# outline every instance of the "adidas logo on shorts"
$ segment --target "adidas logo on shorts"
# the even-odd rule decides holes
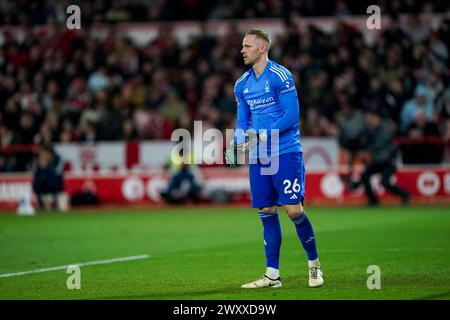
[[[298,198],[294,193],[290,198],[291,200],[298,199]]]

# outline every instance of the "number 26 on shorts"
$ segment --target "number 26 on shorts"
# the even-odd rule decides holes
[[[287,179],[286,178],[283,182],[284,188],[284,193],[287,194],[291,194],[292,192],[297,193],[301,191],[301,187],[299,183],[298,182],[298,178],[295,178],[295,179],[292,184],[291,180]]]

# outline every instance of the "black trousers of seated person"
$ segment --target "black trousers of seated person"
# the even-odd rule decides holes
[[[396,169],[391,160],[387,162],[377,163],[371,163],[367,165],[366,169],[362,175],[361,180],[363,184],[365,189],[365,193],[368,199],[368,205],[378,205],[378,200],[375,194],[372,189],[370,182],[370,177],[377,173],[381,173],[381,183],[385,189],[396,195],[401,198],[403,204],[407,203],[409,199],[409,194],[403,189],[394,184],[392,184],[390,180],[391,176],[395,173]]]

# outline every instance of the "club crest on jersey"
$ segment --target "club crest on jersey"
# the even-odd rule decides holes
[[[265,84],[265,93],[269,93],[270,91],[270,87],[268,79]]]

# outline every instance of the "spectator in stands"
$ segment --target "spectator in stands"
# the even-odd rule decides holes
[[[17,159],[9,154],[8,149],[14,141],[14,136],[12,131],[6,126],[0,123],[0,172],[13,172],[17,170]]]
[[[249,19],[271,17],[322,16],[327,15],[339,17],[354,14],[364,15],[369,2],[360,2],[349,0],[341,0],[337,1],[325,0],[320,2],[310,1],[290,1],[284,2],[276,0],[259,1],[256,6],[254,1],[245,2],[239,0],[219,1],[181,1],[175,2],[167,0],[152,1],[148,0],[118,1],[98,0],[94,2],[84,1],[75,2],[80,6],[83,16],[83,25],[90,26],[94,21],[112,23],[122,22],[184,20],[229,19],[244,18]],[[21,23],[44,24],[56,21],[61,24],[65,23],[67,18],[66,11],[68,1],[48,0],[44,2],[32,2],[26,6],[21,2],[0,1],[0,24],[12,24],[16,25]],[[381,12],[393,12],[400,13],[422,12],[426,13],[443,12],[448,8],[447,2],[440,0],[432,0],[430,1],[382,1],[376,2],[381,8]]]
[[[19,129],[17,133],[18,138],[18,142],[22,144],[29,144],[33,143],[34,137],[37,132],[37,130],[35,122],[33,115],[29,112],[23,112],[20,119]]]
[[[416,112],[414,121],[410,124],[408,131],[408,136],[416,138],[420,137],[433,136],[440,136],[440,132],[438,126],[432,121],[428,120],[425,114],[425,110],[420,109],[416,111]]]
[[[399,44],[404,48],[408,47],[410,39],[406,32],[402,29],[399,19],[398,14],[394,12],[390,16],[390,23],[389,28],[383,30],[382,35],[383,37],[386,41],[388,45],[394,44],[395,43]]]
[[[437,124],[432,121],[427,120],[424,111],[419,109],[416,113],[416,117],[408,129],[408,137],[414,139],[409,143],[405,143],[401,145],[403,163],[408,164],[422,164],[441,163],[443,158],[443,146],[439,139],[441,134]],[[425,140],[426,137],[430,137],[434,140],[429,141]]]
[[[40,128],[36,136],[35,134],[34,141],[32,141],[36,144],[51,144],[53,141],[54,143],[54,137],[52,132],[50,128],[47,124],[44,123]]]
[[[448,119],[444,122],[443,127],[443,136],[444,148],[443,163],[448,164],[450,164],[450,119]]]
[[[433,105],[433,107],[436,103],[436,101],[437,97],[441,94],[444,88],[443,82],[441,80],[438,73],[433,71],[431,71],[427,78],[425,85],[424,84],[427,94],[427,98]]]
[[[40,146],[36,163],[33,172],[33,182],[32,180],[33,189],[38,199],[40,209],[55,210],[63,209],[64,207],[58,199],[62,196],[64,189],[64,182],[63,177],[64,165],[59,155],[56,153],[51,144],[45,144]]]
[[[0,123],[0,149],[2,149],[6,148],[15,142],[17,142],[15,140],[13,131],[7,126],[3,124]]]
[[[306,4],[287,3],[280,7],[277,1],[268,1],[255,8],[239,0],[211,2],[198,11],[198,0],[184,4],[182,8],[197,8],[187,13],[166,0],[150,5],[144,0],[135,0],[132,6],[123,7],[119,1],[98,0],[95,6],[81,3],[83,28],[75,33],[59,28],[52,28],[46,33],[25,26],[17,18],[21,7],[13,3],[0,16],[0,21],[21,26],[13,33],[4,28],[0,53],[0,116],[11,131],[15,143],[41,142],[43,136],[54,142],[117,140],[123,135],[124,139],[169,139],[173,129],[178,127],[191,128],[193,120],[203,120],[223,130],[234,122],[232,85],[226,85],[237,79],[244,71],[238,50],[227,50],[231,48],[240,48],[242,39],[236,23],[232,23],[223,35],[214,35],[208,24],[201,24],[200,34],[180,40],[167,23],[155,39],[146,44],[134,42],[113,26],[102,37],[88,26],[94,21],[112,21],[119,17],[131,21],[138,19],[167,20],[195,15],[206,17],[213,15],[231,18],[251,16],[264,17],[269,12],[292,18],[299,12],[303,15],[366,12],[348,0],[340,0],[337,9],[334,0],[324,5],[311,1]],[[415,31],[394,16],[392,24],[383,27],[382,36],[373,43],[366,43],[363,33],[343,22],[338,23],[334,31],[325,32],[315,25],[300,29],[295,19],[288,22],[286,31],[272,44],[274,57],[283,57],[283,63],[291,69],[301,91],[302,135],[325,136],[336,136],[341,106],[340,95],[344,89],[354,107],[376,106],[399,128],[401,133],[406,135],[415,118],[415,110],[424,108],[427,120],[441,125],[449,118],[446,96],[441,92],[449,89],[448,75],[450,19],[445,19],[432,30],[427,21],[413,17],[410,24]],[[36,6],[21,14],[32,21],[58,21],[65,23],[66,15],[62,5],[49,0],[43,11],[37,12]],[[390,12],[411,12],[423,8],[423,4],[403,1],[395,4],[385,3]],[[422,102],[422,98],[413,96],[417,83],[426,93],[437,100]],[[179,98],[176,109],[186,109],[183,117],[174,111],[171,90],[175,90]],[[432,10],[444,12],[448,5],[432,0]],[[53,114],[57,120],[56,128],[47,122],[48,114]],[[440,117],[438,121],[429,115],[430,105]],[[137,8],[147,8],[140,12]]]
[[[8,161],[7,156],[1,153],[0,154],[0,173],[10,172],[11,170],[9,164],[8,166]]]
[[[159,109],[159,112],[175,126],[173,127],[180,127],[181,118],[186,117],[187,109],[186,104],[180,100],[179,95],[173,89],[168,91],[165,101],[162,104]]]
[[[85,121],[80,123],[79,130],[79,141],[92,143],[97,141],[97,131],[94,123],[89,121]]]
[[[106,73],[106,66],[102,65],[103,66],[100,66],[98,70],[94,72],[90,75],[87,83],[89,90],[90,90],[94,93],[95,93],[100,90],[103,90],[107,88],[109,84],[109,80]]]
[[[92,101],[92,95],[88,92],[85,80],[81,77],[77,77],[72,80],[68,86],[68,90],[66,98],[64,103],[62,112],[64,116],[70,120],[74,126],[77,126],[80,119],[80,116],[83,110],[91,105]]]
[[[439,37],[439,32],[436,30],[432,30],[430,38],[425,43],[426,59],[433,65],[435,70],[439,70],[440,73],[445,69],[446,65],[446,61],[448,60],[449,56],[449,49],[445,43]]]
[[[133,120],[129,118],[128,118],[123,121],[122,128],[121,140],[127,141],[131,141],[139,139],[138,138],[138,136]]]
[[[400,121],[400,117],[401,111],[406,99],[406,92],[401,80],[395,80],[388,85],[385,92],[384,97],[383,106],[384,112],[393,122],[397,126]]]
[[[73,126],[71,122],[67,119],[65,119],[62,123],[58,141],[62,143],[66,143],[75,142],[79,141],[80,137],[79,138],[79,133]]]
[[[407,26],[404,30],[412,40],[415,44],[421,43],[422,42],[428,38],[430,30],[429,29],[428,25],[422,22],[420,16],[417,14],[413,14],[408,17]]]
[[[2,113],[2,117],[4,125],[8,127],[10,129],[16,132],[18,131],[20,124],[21,111],[17,103],[14,99],[10,98],[6,101],[5,105],[4,110]]]
[[[169,168],[170,176],[167,189],[160,194],[169,204],[181,204],[189,201],[198,202],[200,199],[201,192],[203,188],[203,180],[200,172],[194,160],[193,154],[189,153],[175,158],[170,159]]]
[[[337,126],[330,122],[325,116],[321,115],[317,107],[313,107],[315,108],[310,108],[306,114],[306,119],[302,120],[302,124],[301,126],[302,130],[302,134],[306,136],[313,136],[317,137],[324,136],[337,136],[338,132]]]
[[[348,103],[345,103],[342,107],[341,111],[338,117],[339,130],[339,134],[338,139],[340,145],[344,148],[348,150],[352,153],[356,153],[358,151],[364,146],[365,132],[365,127],[363,119],[363,115],[362,111],[358,110]]]
[[[437,98],[435,107],[436,111],[436,112],[440,118],[445,119],[446,119],[450,118],[450,88],[448,88],[440,94]]]
[[[406,132],[408,128],[413,122],[415,118],[418,111],[421,110],[424,112],[427,121],[432,121],[435,116],[433,105],[429,100],[428,90],[423,86],[417,86],[415,93],[415,98],[408,100],[404,105],[401,112],[400,119],[400,128],[402,132]]]
[[[402,62],[402,49],[398,44],[394,44],[387,48],[386,61],[381,67],[380,70],[379,75],[383,82],[388,85],[397,80],[402,80],[406,73],[406,66]]]

